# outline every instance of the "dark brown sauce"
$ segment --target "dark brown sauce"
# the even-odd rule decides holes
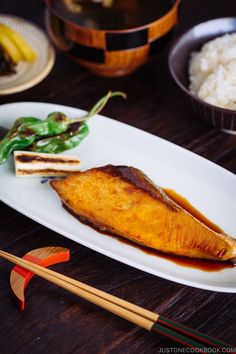
[[[214,231],[218,233],[224,233],[224,232],[220,227],[216,225],[205,216],[198,210],[185,198],[172,189],[162,188],[168,196],[184,209],[187,211],[193,216],[207,226]]]
[[[179,265],[191,268],[193,268],[209,272],[214,272],[229,268],[233,268],[235,265],[231,262],[219,261],[190,258],[182,257],[169,254],[142,246],[132,242],[124,238],[121,238],[113,235],[107,234],[110,236],[114,237],[120,241],[121,242],[127,244],[140,250],[143,252],[152,256],[157,256],[161,258],[165,259]]]
[[[146,1],[142,0],[105,0],[101,1],[81,0],[53,0],[52,5],[56,12],[64,18],[85,27],[101,30],[118,30],[134,28],[148,24],[160,18],[170,10],[174,2],[173,0],[150,0]]]

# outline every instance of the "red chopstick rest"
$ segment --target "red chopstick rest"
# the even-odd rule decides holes
[[[42,248],[34,249],[23,256],[22,258],[36,264],[46,267],[63,262],[69,261],[70,257],[70,253],[69,249],[61,247],[44,247]],[[15,266],[12,270],[10,276],[10,284],[13,295],[16,302],[20,309],[24,311],[25,303],[25,290],[29,282],[34,275],[35,274],[19,266]]]

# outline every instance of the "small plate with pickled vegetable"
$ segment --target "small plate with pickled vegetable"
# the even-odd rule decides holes
[[[55,61],[55,52],[47,37],[41,29],[24,19],[13,16],[0,14],[0,95],[10,94],[22,91],[34,86],[44,79],[50,73]]]
[[[133,166],[141,170],[155,183],[159,186],[177,191],[208,218],[228,235],[236,237],[236,224],[235,220],[236,210],[236,175],[199,156],[160,138],[130,126],[96,114],[94,117],[85,122],[89,129],[89,134],[75,147],[67,153],[80,159],[82,171],[107,164]],[[226,292],[236,292],[236,268],[232,266],[205,270],[194,266],[190,266],[185,262],[177,262],[175,258],[167,257],[146,250],[97,231],[89,226],[80,222],[61,207],[60,201],[48,183],[42,183],[41,177],[27,178],[19,178],[15,176],[12,156],[0,166],[0,197],[1,201],[34,220],[74,241],[119,261],[160,277],[183,284],[205,289]],[[11,129],[20,113],[21,117],[35,117],[48,124],[47,117],[52,118],[51,112],[61,112],[63,117],[69,117],[71,121],[77,120],[81,117],[85,117],[87,113],[76,108],[44,103],[37,103],[23,102],[3,105],[0,108],[0,126],[6,129]],[[41,135],[39,140],[35,140],[32,144],[36,143],[47,138]],[[38,128],[37,133],[42,135],[42,130]],[[61,150],[56,152],[67,154]]]

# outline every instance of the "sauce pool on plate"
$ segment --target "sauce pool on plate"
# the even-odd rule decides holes
[[[207,226],[214,231],[218,233],[224,233],[224,232],[220,227],[216,225],[206,217],[198,210],[185,198],[175,191],[171,189],[163,188],[163,189],[168,196],[184,209],[190,213],[193,216]]]

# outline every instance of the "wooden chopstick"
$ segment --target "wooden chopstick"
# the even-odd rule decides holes
[[[57,285],[117,315],[143,328],[166,336],[183,345],[193,348],[198,348],[198,352],[207,346],[221,348],[232,348],[231,346],[218,340],[191,329],[185,326],[178,324],[155,313],[106,293],[90,286],[56,272],[15,256],[3,251],[0,251],[0,257],[1,257],[36,274],[44,279]]]
[[[127,301],[121,299],[115,296],[109,294],[103,291],[97,289],[81,282],[56,272],[43,267],[38,266],[35,264],[26,260],[22,259],[3,251],[0,251],[0,255],[7,260],[9,257],[13,258],[17,262],[21,263],[15,263],[21,266],[27,265],[31,267],[35,267],[41,270],[46,274],[51,275],[53,274],[56,278],[63,280],[84,290],[91,293],[120,306],[142,316],[154,322],[158,319],[159,315],[155,313],[133,304]],[[35,273],[34,269],[31,271]]]
[[[95,304],[136,324],[143,328],[150,330],[153,325],[157,319],[158,315],[154,313],[143,308],[133,304],[111,295],[92,287],[78,281],[46,268],[15,256],[3,251],[0,251],[0,256],[5,259],[22,267],[36,274],[42,278],[59,286]]]

